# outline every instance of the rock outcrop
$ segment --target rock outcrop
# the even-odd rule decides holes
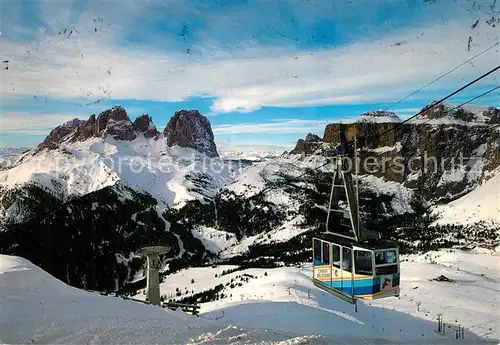
[[[150,116],[146,113],[140,116],[132,123],[123,107],[115,106],[110,109],[103,111],[97,117],[94,113],[86,121],[75,119],[53,129],[43,142],[39,145],[36,152],[45,149],[56,149],[63,143],[67,143],[86,140],[92,137],[104,137],[108,135],[119,141],[131,141],[141,134],[148,138],[159,139],[161,133],[157,129]],[[183,147],[192,148],[210,157],[218,157],[217,151],[211,126],[207,118],[200,114],[198,110],[182,110],[176,112],[167,125],[164,131],[165,138],[169,147],[176,145]]]
[[[136,118],[133,124],[134,129],[140,133],[141,133],[147,138],[158,138],[158,137],[160,133],[153,122],[151,117],[147,114],[144,114]]]
[[[406,187],[417,190],[423,197],[435,199],[445,202],[456,198],[467,193],[489,176],[490,172],[500,167],[500,131],[490,126],[499,122],[500,109],[492,107],[482,107],[470,106],[458,107],[452,104],[440,104],[431,108],[432,103],[423,109],[422,114],[415,119],[403,124],[394,113],[379,111],[362,114],[357,121],[349,123],[333,123],[326,126],[323,139],[325,143],[336,145],[340,143],[340,131],[344,131],[348,140],[356,136],[362,136],[368,140],[368,148],[360,152],[361,162],[376,162],[376,170],[372,165],[366,166],[361,164],[359,168],[360,174],[373,174],[391,181],[403,183]],[[300,139],[295,148],[296,153],[304,152],[307,142]],[[409,159],[408,168],[404,169],[403,162]],[[422,174],[422,159],[426,170]]]
[[[181,110],[174,113],[174,116],[170,119],[164,131],[164,135],[167,141],[167,145],[171,147],[175,145],[182,147],[192,148],[210,157],[219,157],[214,140],[214,137],[210,123],[206,117],[200,114],[198,110]]]
[[[124,140],[128,141],[133,140],[141,133],[147,138],[158,137],[159,133],[156,128],[150,116],[146,114],[139,117],[132,123],[125,109],[120,106],[115,106],[110,109],[103,111],[97,117],[94,113],[86,121],[74,119],[53,129],[43,142],[39,145],[37,151],[44,149],[55,149],[65,142],[69,142],[84,141],[92,137],[103,137],[107,135],[112,137],[116,140]]]
[[[135,139],[137,135],[135,131],[134,127],[128,116],[126,111],[123,107],[119,106],[114,106],[114,107],[99,114],[97,118],[96,123],[95,134],[98,136],[102,136],[103,134],[107,134],[111,135],[114,139],[119,140],[125,140],[129,141]]]
[[[305,140],[303,139],[299,139],[295,147],[290,153],[293,154],[297,154],[302,153],[311,154],[321,147],[321,143],[323,140],[318,136],[314,134],[310,133],[306,136]]]
[[[54,149],[58,148],[60,143],[69,135],[76,131],[81,125],[85,123],[85,122],[76,118],[69,121],[53,129],[45,139],[39,146],[39,149]]]
[[[498,108],[490,107],[484,111],[483,114],[487,119],[487,123],[492,125],[499,124],[500,124],[500,109]]]
[[[348,140],[358,135],[362,135],[370,139],[374,140],[376,144],[383,141],[385,146],[392,146],[396,142],[396,138],[392,130],[401,120],[395,113],[378,110],[361,114],[357,121],[350,123],[335,123],[327,125],[324,132],[323,141],[327,143],[336,143],[340,142],[340,133],[341,129],[345,131]]]

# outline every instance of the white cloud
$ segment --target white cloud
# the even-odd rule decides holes
[[[55,127],[73,119],[77,116],[73,115],[59,114],[42,114],[44,115],[22,112],[2,112],[1,114],[0,126],[0,130],[2,133],[30,135],[46,135]]]
[[[228,134],[300,134],[304,135],[310,132],[317,133],[323,133],[326,124],[331,123],[333,120],[328,120],[291,120],[277,121],[265,123],[245,123],[233,125],[217,125],[212,128],[215,135]]]
[[[401,32],[387,34],[379,39],[351,44],[335,48],[305,51],[268,46],[260,48],[256,43],[246,42],[239,50],[223,47],[219,43],[207,40],[197,46],[198,57],[174,49],[170,51],[153,46],[133,45],[120,45],[116,43],[134,14],[129,10],[129,16],[116,24],[99,27],[99,32],[95,34],[92,26],[81,26],[71,39],[64,39],[58,36],[48,39],[41,35],[41,40],[30,46],[0,38],[0,50],[6,52],[10,61],[9,70],[2,73],[1,93],[6,97],[18,94],[45,94],[57,98],[73,98],[88,94],[94,99],[111,96],[116,99],[131,99],[179,101],[195,96],[213,97],[212,112],[251,111],[264,106],[280,106],[285,107],[389,101],[398,99],[472,56],[498,40],[498,29],[483,25],[474,31],[470,27],[471,17],[485,19],[479,12],[466,16],[451,13],[448,17],[457,19]],[[469,65],[464,66],[434,86],[455,88],[498,64],[498,46]],[[95,13],[85,12],[79,18],[80,22],[90,22]],[[473,37],[472,50],[467,52],[467,38]],[[390,46],[395,42],[408,42],[400,46]],[[52,20],[50,24],[56,28],[59,22]],[[63,12],[66,23],[69,15]]]

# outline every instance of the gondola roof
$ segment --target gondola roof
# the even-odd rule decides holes
[[[323,233],[313,237],[315,238],[348,247],[356,246],[370,250],[386,249],[391,248],[398,248],[398,243],[395,241],[384,239],[372,240],[368,240],[361,242],[356,242],[355,240],[351,240],[340,236],[338,236],[333,233]]]

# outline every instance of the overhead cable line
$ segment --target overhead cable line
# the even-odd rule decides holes
[[[489,90],[462,103],[446,111],[445,113],[449,113],[456,109],[460,108],[460,107],[480,98],[497,90],[500,89],[500,85],[490,89]],[[305,171],[305,172],[296,177],[292,178],[289,182],[297,182],[302,176],[306,175],[309,171]],[[330,162],[327,157],[327,162],[313,169],[313,170],[317,170],[332,162]],[[488,126],[487,131],[496,127],[500,126],[500,124],[493,126]],[[430,122],[434,119],[428,119],[420,125]],[[365,178],[371,175],[367,175],[365,176],[359,177],[359,179]],[[412,155],[411,154],[410,159],[414,157],[416,153]],[[386,168],[389,169],[395,165],[393,165]],[[428,152],[433,152],[437,149],[433,149],[433,150]],[[461,137],[466,139],[470,137]],[[443,147],[444,146],[439,146],[438,149]],[[457,141],[463,140],[462,138]],[[447,145],[451,144],[451,142],[448,144]],[[477,134],[472,134],[475,135]]]
[[[436,106],[472,85],[499,69],[500,69],[500,65],[495,68],[489,71],[484,74],[451,94],[432,104],[423,108],[420,112],[399,123],[394,127],[384,132],[377,136],[378,139],[383,135],[395,129],[405,123],[421,114],[426,111],[431,109]],[[497,42],[464,62],[445,73],[440,76],[432,81],[426,84],[420,88],[409,95],[392,104],[387,108],[382,111],[385,111],[407,99],[418,92],[440,79],[456,70],[462,66],[483,54],[500,44],[500,42]],[[320,144],[325,142],[309,142],[312,144]]]
[[[430,105],[425,107],[416,114],[410,117],[403,121],[398,123],[393,127],[381,133],[378,137],[379,138],[388,133],[392,131],[416,117],[438,105],[474,84],[500,69],[500,64],[498,66],[490,70],[479,77],[470,82],[446,96],[442,98],[438,101]]]
[[[483,93],[464,102],[444,112],[447,113],[459,108],[464,105],[465,105],[490,93],[497,90],[498,89],[500,89],[500,85],[499,85]],[[433,119],[430,119],[426,121],[420,124],[424,124],[432,120]]]
[[[427,106],[422,109],[416,114],[411,116],[403,121],[398,123],[393,127],[385,131],[378,135],[373,139],[379,139],[384,135],[394,130],[418,116],[440,104],[446,100],[450,98],[481,80],[485,78],[496,71],[500,69],[500,64],[498,66],[490,70],[479,77],[468,83],[450,94],[431,104]],[[494,91],[495,90],[491,90],[487,93]],[[482,97],[481,95],[476,98]],[[381,143],[387,142],[386,140]]]
[[[393,103],[382,111],[386,111],[390,109],[394,106],[398,104],[419,92],[425,88],[439,80],[453,72],[471,61],[476,58],[490,50],[500,44],[500,42],[498,42],[493,45],[487,48],[469,59],[445,73],[434,79],[405,97]]]
[[[447,114],[452,111],[461,107],[462,106],[467,104],[471,102],[497,90],[498,89],[500,89],[500,85],[499,85],[483,93],[464,102],[444,112],[446,114]],[[418,124],[422,125],[425,124],[433,120],[432,118],[429,119],[421,123]],[[385,141],[380,142],[378,146],[387,142],[389,139],[383,140]]]
[[[500,85],[485,92],[466,101],[446,111],[446,113],[448,113],[452,111],[461,107],[462,106],[482,97],[499,89],[500,89]],[[443,146],[439,145],[434,149],[427,152],[433,152],[440,148],[446,147],[446,146],[451,144],[452,142],[463,141],[463,140],[471,137],[472,136],[477,135],[477,133],[470,136],[461,137],[461,139],[457,139],[454,141],[452,141],[447,144]],[[485,130],[484,132],[490,131],[490,130],[499,126],[500,124],[499,125],[489,126]],[[421,124],[421,125],[429,122],[433,120],[434,119],[429,119],[422,123]],[[408,158],[411,159],[416,155],[416,153],[415,153]],[[359,178],[360,179],[365,178],[370,175],[366,175]],[[389,169],[394,166],[394,164],[390,166],[386,169]],[[479,132],[482,133],[483,131]]]
[[[470,82],[434,103],[429,106],[425,107],[420,111],[416,114],[401,122],[392,128],[384,132],[377,136],[379,138],[391,131],[396,129],[396,128],[427,111],[440,104],[444,101],[452,97],[467,88],[488,76],[489,75],[500,69],[500,64],[498,66],[490,70],[479,77]],[[475,97],[472,99],[465,102],[460,105],[461,106],[492,92],[496,90],[500,87],[495,87],[480,95]],[[295,182],[310,171],[305,171],[305,172],[296,177],[292,178],[290,182]],[[313,170],[317,170],[331,163],[328,159],[327,162],[313,169]],[[457,106],[454,109],[458,108],[459,106]],[[490,128],[497,127],[495,126]]]

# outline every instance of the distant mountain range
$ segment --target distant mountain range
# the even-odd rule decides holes
[[[3,156],[11,154],[16,154],[24,152],[29,150],[29,148],[25,148],[21,147],[22,148],[6,147],[2,147],[4,148],[0,148],[0,156]]]
[[[257,161],[268,160],[277,157],[284,152],[272,151],[267,151],[263,152],[257,151],[226,151],[219,153],[221,157],[226,160],[240,160]]]

